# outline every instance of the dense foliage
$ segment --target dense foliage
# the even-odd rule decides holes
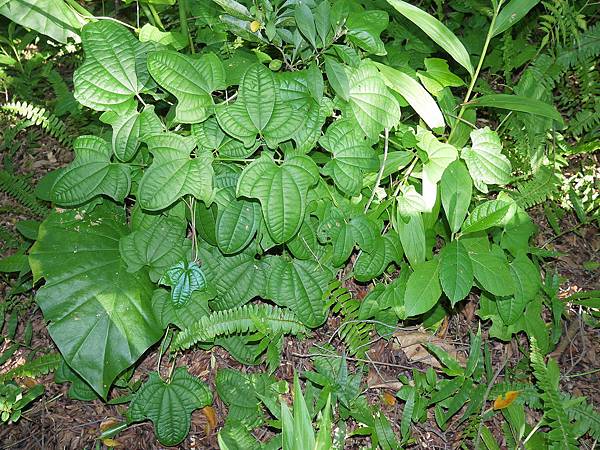
[[[152,420],[160,443],[175,446],[187,436],[192,411],[211,404],[213,395],[206,384],[175,364],[179,353],[193,347],[222,347],[244,365],[264,364],[267,372],[245,373],[219,369],[215,392],[230,409],[219,439],[221,448],[343,448],[347,436],[370,435],[372,447],[395,448],[411,442],[411,424],[425,420],[432,410],[441,430],[458,414],[466,429],[465,438],[494,449],[498,446],[484,422],[500,411],[510,425],[504,437],[516,447],[574,448],[577,437],[600,434],[600,420],[583,398],[564,402],[557,383],[557,367],[543,358],[559,342],[563,309],[549,275],[543,283],[539,267],[550,254],[529,244],[536,228],[526,210],[555,196],[561,184],[556,144],[570,138],[579,152],[592,152],[598,143],[597,72],[587,69],[600,50],[597,25],[586,26],[584,15],[566,25],[568,2],[545,3],[539,49],[530,44],[531,24],[524,18],[538,1],[456,2],[448,16],[441,2],[423,9],[400,0],[382,2],[332,1],[180,2],[174,18],[169,6],[141,3],[151,22],[140,28],[110,18],[96,19],[74,1],[0,2],[0,13],[59,42],[80,41],[84,57],[74,72],[72,101],[53,114],[22,99],[2,106],[5,111],[26,117],[75,150],[73,163],[45,176],[34,191],[7,170],[0,172],[0,185],[44,220],[24,236],[35,242],[2,261],[4,272],[19,272],[39,287],[35,297],[63,359],[41,360],[39,374],[58,367],[57,381],[71,382],[74,398],[109,400],[114,385],[130,390],[127,423]],[[537,384],[524,389],[497,385],[480,331],[472,333],[469,359],[462,363],[436,344],[426,345],[443,370],[403,376],[397,398],[405,404],[398,438],[388,419],[361,395],[361,373],[349,374],[344,353],[361,361],[374,335],[389,339],[399,322],[433,328],[475,294],[479,297],[477,316],[492,323],[488,336],[507,342],[521,332],[531,339],[531,368]],[[331,313],[340,317],[343,348],[324,347],[313,356],[315,371],[304,373],[305,389],[294,379],[292,411],[283,399],[289,387],[273,377],[287,335],[305,336],[324,324]],[[17,401],[14,383],[1,390],[2,420],[17,420],[22,407],[42,392],[33,391]],[[139,359],[156,344],[160,345],[159,367],[141,387],[129,381]],[[554,103],[552,90],[574,71],[584,80],[584,100],[577,106],[566,93]],[[59,116],[88,114],[97,110],[100,122],[73,140]],[[584,222],[598,210],[597,193],[576,194],[567,181],[572,206]],[[54,8],[51,19],[43,22],[23,13],[30,3]],[[364,300],[353,299],[343,283],[370,283],[372,287]],[[250,432],[265,424],[278,432],[267,444],[258,443]],[[538,424],[526,424],[523,404],[546,411]],[[17,47],[2,62],[24,72]],[[163,352],[170,352],[173,366],[166,377],[159,369]],[[179,29],[165,31],[156,8],[170,20],[179,20]],[[482,72],[504,72],[496,88]],[[542,311],[550,310],[555,320],[547,326]],[[349,418],[362,425],[362,429],[346,429]],[[500,405],[485,409],[492,394]],[[522,20],[528,25],[518,32],[512,26]],[[559,110],[571,116],[566,127]],[[516,391],[526,392],[515,404]]]

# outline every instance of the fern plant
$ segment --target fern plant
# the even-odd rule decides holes
[[[5,192],[15,199],[19,203],[30,210],[34,214],[39,217],[45,217],[49,211],[46,206],[41,203],[33,192],[33,188],[21,177],[13,174],[5,170],[0,170],[0,190]]]
[[[26,102],[17,101],[6,103],[0,106],[0,110],[28,119],[35,125],[40,126],[46,133],[55,138],[60,142],[66,145],[70,145],[73,141],[65,123],[56,116],[48,112],[42,107],[36,106]]]

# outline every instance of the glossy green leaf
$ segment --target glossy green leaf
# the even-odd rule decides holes
[[[430,310],[438,301],[442,293],[439,277],[439,260],[436,259],[414,265],[414,271],[410,276],[407,283],[404,302],[407,316],[412,317],[422,314]]]
[[[189,433],[192,412],[212,403],[212,395],[206,384],[188,373],[187,368],[179,367],[173,373],[169,380],[164,381],[157,372],[151,372],[149,378],[136,393],[127,412],[130,421],[137,422],[149,419],[154,423],[156,436],[162,445],[171,446],[179,444]]]
[[[247,166],[239,177],[236,195],[259,199],[269,233],[275,242],[280,243],[286,242],[294,236],[300,227],[305,215],[307,190],[318,181],[317,167],[311,159],[305,156],[298,156],[290,158],[279,167],[269,157],[263,156]]]
[[[125,104],[146,89],[152,82],[146,66],[147,53],[154,46],[149,43],[140,43],[126,28],[110,20],[89,23],[82,30],[82,41],[85,54],[85,61],[75,72],[73,76],[75,98],[82,104],[93,109],[102,111],[111,110],[123,110]]]
[[[363,173],[369,171],[376,172],[379,168],[378,160],[374,151],[352,121],[343,119],[335,122],[327,128],[326,134],[318,141],[322,147],[332,153],[332,159],[321,169],[324,175],[331,176],[338,188],[347,195],[353,196],[359,193],[362,187]]]
[[[356,260],[354,267],[354,277],[357,281],[366,282],[371,280],[382,274],[391,261],[386,254],[386,241],[380,237],[380,238],[376,240],[374,247],[369,251],[362,251],[360,255]]]
[[[129,111],[115,117],[115,120],[110,122],[113,129],[112,142],[112,148],[115,155],[121,161],[130,161],[136,154],[140,144],[146,138],[154,134],[160,134],[163,130],[163,126],[157,115],[155,114],[153,106],[146,106],[142,112],[138,112],[135,107]]]
[[[216,290],[208,287],[201,291],[193,291],[190,301],[180,307],[176,307],[171,298],[171,293],[166,290],[161,288],[154,291],[152,298],[152,308],[156,316],[160,321],[163,328],[167,328],[170,324],[175,326],[182,330],[191,327],[203,318],[211,313],[208,303],[216,294]]]
[[[444,25],[431,15],[417,7],[400,0],[386,0],[400,13],[415,24],[435,42],[446,51],[462,66],[472,75],[474,72],[468,52],[458,38]]]
[[[139,38],[140,42],[154,42],[166,46],[170,46],[177,50],[185,48],[188,44],[186,36],[179,32],[175,31],[169,32],[165,32],[154,26],[149,23],[145,23],[139,31]]]
[[[517,256],[510,264],[511,272],[515,286],[515,290],[514,297],[517,302],[526,304],[534,298],[538,292],[541,286],[540,273],[538,269],[530,259],[523,253]]]
[[[213,194],[212,187],[213,181],[212,156],[210,152],[197,151],[194,159],[190,155],[194,148],[194,144],[192,140],[173,133],[163,133],[146,139],[148,147],[154,158],[152,164],[145,172],[139,185],[138,198],[141,207],[148,210],[153,211],[164,209],[185,195],[191,195],[210,204]]]
[[[487,192],[486,184],[493,184],[504,185],[510,182],[512,169],[510,162],[506,156],[501,153],[502,149],[502,145],[499,137],[496,132],[489,129],[489,126],[482,129],[473,130],[470,135],[472,143],[472,147],[466,147],[461,151],[461,156],[465,161],[476,187],[483,192]]]
[[[159,281],[159,284],[165,285],[171,287],[171,298],[175,307],[180,307],[186,304],[190,299],[193,292],[204,288],[206,284],[206,278],[201,268],[194,262],[184,262],[182,261],[170,267]]]
[[[111,162],[112,150],[107,142],[96,136],[81,136],[73,143],[76,158],[67,168],[59,173],[51,189],[50,195],[53,201],[61,205],[72,206],[82,204],[99,195],[106,195],[118,202],[122,202],[129,193],[131,183],[129,166]]]
[[[40,227],[39,239],[30,250],[30,261],[35,281],[45,277],[46,283],[38,292],[36,300],[49,324],[49,332],[68,364],[82,376],[98,393],[105,399],[112,383],[120,373],[131,365],[153,344],[162,336],[162,329],[153,314],[150,305],[153,286],[145,272],[128,273],[119,253],[119,240],[128,233],[122,209],[100,205],[92,209],[82,209],[51,213]]]
[[[174,51],[164,50],[148,54],[148,70],[157,83],[176,97],[178,101],[175,112],[175,119],[182,123],[195,123],[204,121],[212,112],[214,103],[211,95],[212,91],[225,89],[226,85],[225,78],[225,71],[220,59],[212,53],[206,53],[197,58],[193,58]]]
[[[218,152],[219,156],[223,158],[232,158],[241,159],[250,157],[255,152],[259,145],[257,144],[248,148],[246,148],[242,142],[228,136],[222,131],[214,117],[212,117],[199,124],[193,124],[191,128],[192,134],[195,138],[198,146],[204,149]]]
[[[489,200],[477,206],[469,215],[462,225],[461,231],[462,235],[466,234],[486,230],[494,226],[500,225],[510,208],[510,204],[501,200]]]
[[[493,294],[499,296],[507,296],[512,295],[515,291],[515,286],[505,254],[499,246],[493,245],[491,250],[486,252],[479,251],[477,252],[469,252],[475,277],[484,289]]]
[[[540,2],[540,0],[512,0],[502,7],[502,8],[496,19],[492,35],[492,37],[497,36],[513,26],[516,23],[526,16],[528,12]]]
[[[451,302],[453,307],[458,302],[466,298],[470,291],[474,281],[474,275],[471,261],[468,252],[459,240],[454,240],[444,246],[440,252],[440,266],[439,273],[441,285],[444,292]]]
[[[396,100],[388,90],[374,63],[364,60],[359,67],[353,70],[349,78],[350,89],[349,94],[349,114],[353,117],[366,136],[372,139],[377,139],[384,128],[391,128],[397,124],[400,118],[400,109]]]
[[[472,197],[472,181],[468,171],[464,165],[458,159],[447,167],[442,176],[440,186],[441,201],[452,232],[455,233],[459,230],[465,219]]]
[[[311,222],[309,217],[307,217],[300,228],[297,235],[291,240],[286,243],[293,256],[299,259],[314,259],[317,251],[317,236],[313,225]]]
[[[491,107],[522,112],[549,118],[555,120],[560,124],[564,123],[562,117],[555,107],[542,101],[528,97],[509,94],[488,94],[476,98],[467,103],[467,107]]]
[[[437,97],[443,95],[444,88],[449,87],[459,87],[464,85],[462,79],[451,72],[446,60],[439,58],[425,58],[424,63],[427,71],[418,71],[417,75],[427,90]]]
[[[375,63],[383,77],[385,83],[387,87],[399,93],[410,105],[427,125],[428,127],[432,129],[445,127],[445,122],[441,111],[434,99],[423,87],[420,83],[406,74],[400,71],[383,64]]]
[[[257,231],[261,218],[261,209],[258,203],[246,200],[239,200],[233,199],[223,210],[219,209],[216,224],[216,239],[219,247],[223,253],[228,254],[236,253],[242,250],[250,243]]]
[[[332,273],[328,270],[314,261],[306,260],[298,260],[286,261],[280,257],[274,257],[270,259],[271,266],[266,288],[266,296],[279,305],[288,307],[293,311],[300,321],[309,327],[313,328],[322,324],[326,318],[325,303],[323,297],[328,285],[332,278]]]

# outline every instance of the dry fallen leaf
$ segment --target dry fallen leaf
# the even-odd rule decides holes
[[[497,410],[506,408],[511,405],[514,401],[519,395],[521,391],[507,391],[504,395],[500,394],[495,400],[493,406],[493,410]]]
[[[120,423],[121,422],[117,419],[113,417],[110,417],[102,422],[101,421],[100,428],[101,432],[104,432],[114,426]]]
[[[214,408],[210,406],[205,406],[207,407],[202,408],[202,411],[205,416],[207,420],[207,424],[206,435],[210,435],[212,431],[216,428],[217,424],[216,413]]]
[[[390,393],[388,392],[384,392],[383,397],[383,399],[384,403],[390,406],[394,406],[396,403],[396,397]]]
[[[110,448],[120,447],[121,445],[122,444],[118,441],[114,439],[110,438],[107,438],[102,440],[102,443],[106,446]]]
[[[455,347],[450,343],[440,338],[424,332],[419,331],[409,332],[399,331],[393,334],[395,339],[393,346],[395,350],[399,349],[403,351],[408,359],[413,362],[420,362],[431,366],[435,368],[442,368],[440,362],[421,344],[430,343],[440,347],[458,360],[461,365],[465,365],[466,361],[463,355],[458,353]]]

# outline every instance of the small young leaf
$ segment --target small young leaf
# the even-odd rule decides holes
[[[206,278],[201,268],[194,262],[180,262],[175,265],[166,271],[164,275],[159,281],[159,283],[171,287],[171,297],[173,302],[176,307],[180,307],[186,304],[191,297],[193,292],[204,288],[206,284]]]

